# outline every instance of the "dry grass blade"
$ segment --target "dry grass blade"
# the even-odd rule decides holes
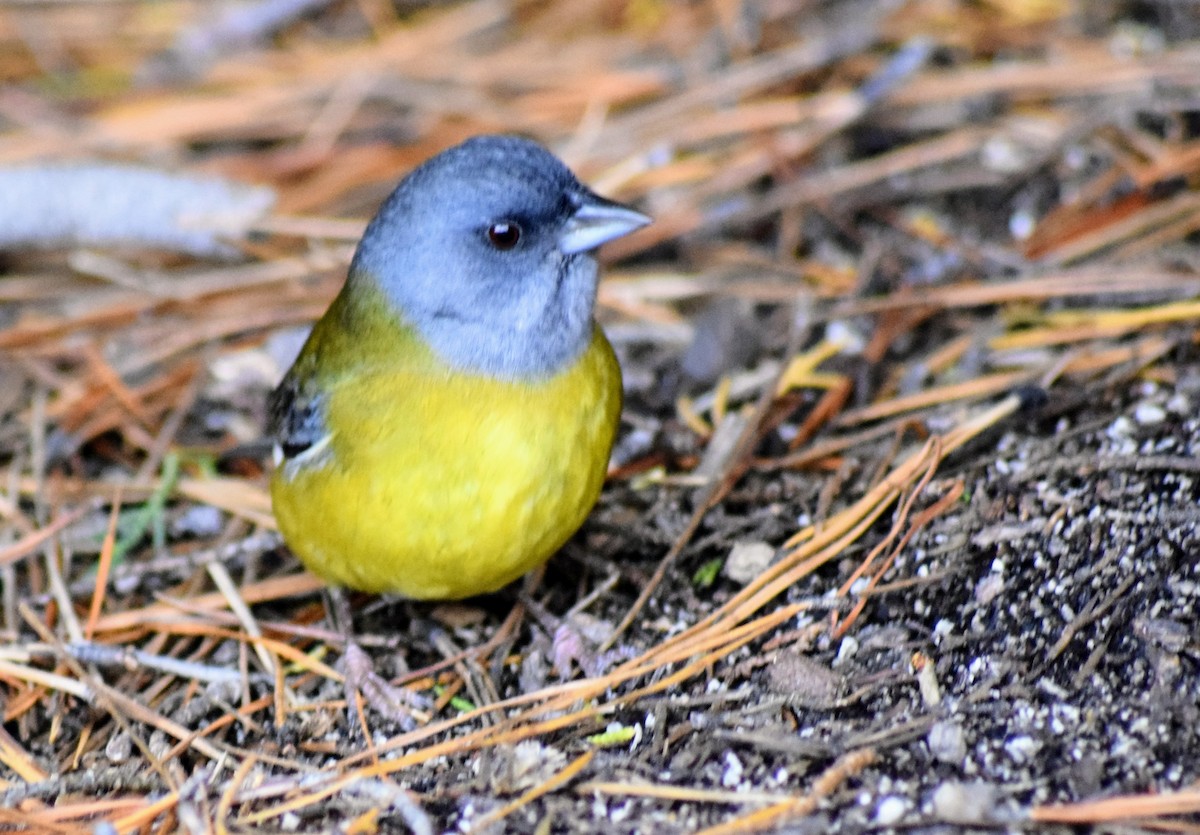
[[[1074,803],[1036,806],[1030,810],[1030,819],[1039,822],[1078,825],[1093,825],[1135,819],[1140,823],[1149,823],[1147,819],[1160,818],[1171,815],[1183,815],[1200,813],[1200,791],[1193,790],[1157,795],[1133,795]]]
[[[7,731],[0,729],[0,761],[18,777],[28,783],[39,782],[47,778],[48,774],[37,765],[29,754]]]
[[[575,787],[579,793],[596,793],[654,798],[670,802],[708,803],[738,805],[787,803],[796,800],[778,794],[724,790],[696,789],[672,785],[591,781]]]
[[[48,541],[88,513],[91,508],[79,507],[58,517],[54,521],[38,530],[30,533],[17,542],[7,546],[0,550],[0,565],[8,565],[34,553]]]

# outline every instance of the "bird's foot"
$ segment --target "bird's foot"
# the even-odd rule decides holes
[[[371,657],[356,643],[348,641],[343,659],[347,705],[351,718],[355,716],[359,694],[369,707],[386,718],[397,723],[405,731],[413,730],[420,723],[429,722],[433,701],[424,695],[405,687],[393,685],[376,672]]]
[[[580,611],[573,611],[561,618],[552,614],[529,595],[522,595],[522,601],[542,627],[552,636],[547,654],[563,681],[572,677],[574,664],[588,677],[598,677],[617,664],[632,657],[636,654],[631,647],[623,645],[604,651],[598,649],[612,631],[612,624]]]
[[[600,677],[614,666],[631,658],[636,654],[631,647],[622,644],[602,652],[596,649],[612,631],[612,625],[582,613],[578,613],[563,619],[553,631],[551,659],[563,680],[570,678],[572,661],[577,665],[587,677]]]

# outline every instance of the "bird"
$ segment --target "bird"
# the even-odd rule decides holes
[[[649,216],[589,190],[553,153],[532,140],[512,135],[477,135],[430,158],[405,175],[368,225],[350,263],[346,280],[268,401],[269,431],[275,445],[270,490],[277,526],[287,546],[309,570],[335,588],[386,594],[412,600],[455,600],[497,591],[546,561],[580,528],[600,494],[619,422],[623,390],[619,363],[594,314],[599,269],[596,248],[651,223]]]

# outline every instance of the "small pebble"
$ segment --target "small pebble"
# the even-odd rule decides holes
[[[1032,212],[1027,209],[1019,209],[1010,216],[1009,223],[1009,231],[1011,236],[1018,241],[1023,241],[1028,239],[1032,234],[1036,226],[1036,218]]]
[[[890,826],[899,822],[907,810],[907,801],[899,796],[890,796],[881,800],[876,809],[875,818],[875,823],[880,826]]]
[[[727,751],[724,758],[725,764],[725,768],[722,775],[721,782],[724,787],[729,789],[736,788],[742,781],[744,770],[744,766],[738,757],[732,751]]]
[[[839,645],[837,656],[834,662],[834,666],[838,666],[854,657],[859,648],[859,642],[852,636],[846,636]]]
[[[982,606],[986,606],[1000,594],[1002,593],[1005,587],[1004,574],[990,573],[980,580],[976,586],[974,594],[976,602]]]
[[[1019,735],[1007,739],[1004,744],[1005,751],[1015,764],[1023,764],[1031,761],[1041,747],[1039,743],[1028,735]]]
[[[733,581],[745,585],[752,581],[763,573],[770,565],[775,555],[775,548],[764,542],[747,542],[735,544],[732,548],[723,568],[724,574]]]
[[[832,706],[844,689],[844,678],[824,664],[798,652],[792,651],[782,651],[767,668],[767,683],[770,691],[787,697],[791,703],[805,707],[822,708]]]
[[[1166,412],[1160,405],[1144,402],[1139,404],[1135,407],[1134,414],[1134,419],[1139,425],[1146,426],[1156,425],[1162,423],[1166,417]]]
[[[962,726],[954,722],[946,721],[939,721],[932,726],[927,735],[927,743],[931,753],[937,760],[949,764],[961,764],[966,756],[966,747],[964,734]]]
[[[953,622],[945,618],[941,618],[935,624],[933,630],[933,639],[935,643],[939,645],[954,634],[954,626]]]
[[[980,157],[981,164],[986,168],[993,171],[1003,173],[1014,173],[1018,171],[1023,171],[1029,166],[1030,151],[1008,138],[993,137],[984,143]],[[1010,231],[1013,226],[1010,220]]]
[[[853,354],[861,353],[867,341],[860,330],[845,320],[831,320],[826,327],[825,339],[830,342],[842,345],[844,353]]]
[[[979,782],[968,783],[953,781],[940,784],[933,794],[932,801],[933,812],[936,817],[947,822],[965,825],[989,823],[995,820],[996,788],[990,784]]]
[[[218,508],[208,505],[192,505],[180,515],[172,526],[173,531],[176,536],[189,536],[200,538],[216,536],[224,529],[224,515]]]
[[[1127,440],[1133,431],[1132,423],[1126,416],[1120,416],[1113,420],[1106,430],[1106,435],[1113,440]]]
[[[129,735],[122,731],[113,735],[106,744],[105,749],[105,754],[111,763],[118,764],[125,762],[129,759],[132,749],[132,741]]]

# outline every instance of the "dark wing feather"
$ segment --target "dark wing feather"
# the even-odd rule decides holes
[[[310,378],[306,374],[298,373],[299,365],[291,369],[268,399],[268,429],[286,460],[300,456],[328,434],[323,413],[323,399],[314,386],[306,384]]]

